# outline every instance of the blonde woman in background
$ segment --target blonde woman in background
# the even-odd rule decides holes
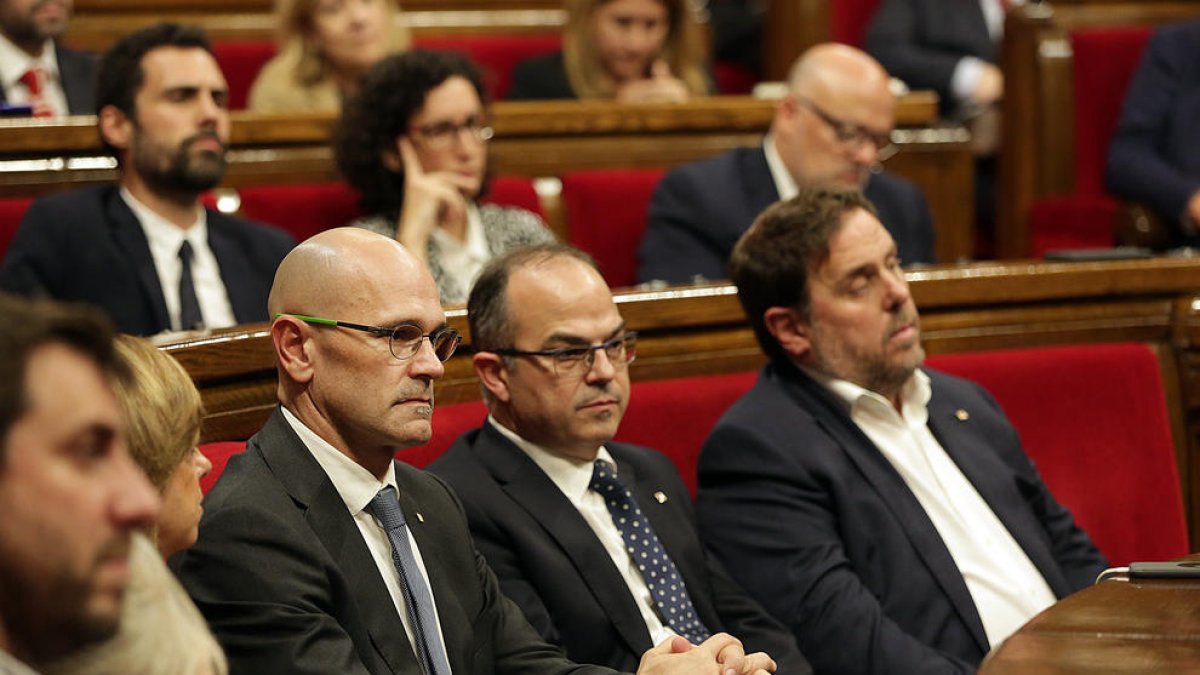
[[[567,0],[568,23],[565,27],[562,52],[524,61],[515,68],[509,99],[613,99],[629,102],[654,101],[681,101],[711,93],[712,87],[706,67],[700,28],[688,0]]]
[[[174,359],[141,338],[122,335],[115,340],[116,351],[127,372],[112,383],[127,424],[127,439],[131,454],[162,494],[162,513],[153,533],[134,536],[129,558],[129,581],[123,601],[120,627],[116,636],[48,668],[45,675],[227,675],[228,667],[222,650],[209,631],[202,616],[167,567],[164,558],[195,543],[201,511],[199,478],[211,470],[211,463],[197,450],[202,412],[200,397],[189,376]]]
[[[401,13],[394,0],[277,0],[276,11],[280,27],[280,53],[263,67],[249,92],[248,109],[258,112],[338,112],[344,99],[356,90],[359,77],[371,66],[389,54],[406,50],[410,42],[408,31],[399,21]]]

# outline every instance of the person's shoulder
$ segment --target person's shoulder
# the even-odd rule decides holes
[[[54,226],[68,228],[78,228],[80,224],[93,223],[101,219],[111,199],[120,199],[116,186],[91,186],[57,193],[39,198],[32,202],[24,217],[29,220],[46,221]]]
[[[871,197],[872,193],[884,195],[901,195],[908,196],[921,194],[920,188],[912,181],[886,170],[872,174],[864,191],[867,196]]]
[[[1157,29],[1150,39],[1150,48],[1165,48],[1182,50],[1189,54],[1200,56],[1200,19],[1165,25]]]
[[[68,63],[73,66],[95,69],[98,63],[98,58],[95,53],[70,48],[56,41],[55,44],[55,57],[59,61],[61,67],[64,63]]]
[[[514,74],[519,73],[525,73],[534,74],[561,70],[565,69],[563,52],[561,50],[555,52],[529,57],[523,59],[517,63],[514,70]]]
[[[295,77],[295,59],[289,53],[281,52],[264,65],[251,86],[247,101],[248,109],[255,112],[277,113],[310,112],[338,112],[340,108],[340,95],[332,79],[326,78],[310,85],[301,84]]]
[[[475,451],[475,446],[483,431],[483,427],[476,427],[465,432],[456,439],[446,451],[428,465],[427,470],[434,474],[450,479],[466,473],[471,473],[482,466]]]

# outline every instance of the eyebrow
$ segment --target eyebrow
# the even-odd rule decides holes
[[[544,340],[544,344],[556,342],[565,343],[571,345],[591,345],[591,341],[585,339],[579,336],[561,333],[553,333]],[[619,325],[604,338],[601,342],[606,342],[614,338],[619,334],[625,331],[626,327],[625,321],[622,321]]]

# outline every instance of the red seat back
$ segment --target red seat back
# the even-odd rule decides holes
[[[356,192],[342,182],[311,184],[266,185],[243,188],[239,192],[241,199],[240,214],[248,218],[275,225],[293,234],[299,242],[323,230],[348,224],[361,216]]]
[[[0,200],[0,261],[2,261],[9,245],[19,227],[22,217],[32,202],[32,198],[8,198]]]
[[[451,36],[422,36],[414,40],[414,47],[442,51],[453,51],[465,54],[481,68],[492,100],[503,100],[511,86],[513,70],[517,64],[525,59],[558,51],[562,45],[561,34],[556,32],[541,34],[495,34],[477,35],[463,34]]]
[[[506,206],[518,207],[533,212],[544,220],[546,217],[532,179],[521,177],[496,177],[491,180],[488,193],[481,201]]]
[[[1154,353],[1143,344],[1121,343],[945,355],[929,358],[930,367],[976,381],[995,397],[1020,434],[1024,446],[1054,496],[1072,511],[1076,520],[1115,566],[1138,560],[1167,560],[1187,554],[1188,547],[1177,466],[1159,365]]]
[[[1031,235],[1031,256],[1042,257],[1048,251],[1059,249],[1087,249],[1110,248],[1115,244],[1115,222],[1119,206],[1114,198],[1103,195],[1078,195],[1074,196],[1042,198],[1032,205],[1029,216]]]
[[[605,279],[611,287],[629,286],[636,282],[637,250],[647,223],[647,210],[655,188],[665,172],[661,169],[627,169],[623,170],[598,170],[569,172],[562,177],[562,198],[568,223],[569,243],[591,254],[596,260]]]
[[[1129,26],[1112,28],[1078,29],[1071,32],[1074,73],[1073,77],[1075,106],[1074,123],[1076,153],[1075,190],[1076,195],[1104,195],[1103,180],[1109,145],[1116,129],[1126,92],[1152,32],[1151,26]]]
[[[432,435],[430,441],[423,445],[399,451],[396,455],[397,459],[422,469],[436,459],[452,445],[460,435],[483,424],[487,415],[487,409],[481,399],[457,404],[435,406],[432,421]]]
[[[262,67],[277,53],[277,47],[272,40],[256,40],[254,41],[220,41],[213,43],[213,54],[225,77],[229,88],[229,109],[234,110],[246,109],[249,91]]]
[[[242,453],[246,448],[246,441],[224,441],[201,444],[200,451],[212,462],[212,470],[200,479],[201,490],[205,495],[221,476],[231,456]]]
[[[838,0],[829,4],[830,12],[830,36],[833,41],[861,47],[864,41],[866,31],[880,0]]]

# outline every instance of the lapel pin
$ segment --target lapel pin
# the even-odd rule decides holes
[[[419,512],[416,512],[416,516],[418,521],[422,523],[425,523],[423,515]]]
[[[661,491],[657,491],[654,493],[654,497],[658,503],[662,504],[667,501],[667,496]]]
[[[965,421],[969,420],[970,416],[966,410],[962,409],[958,409],[955,413],[955,417],[960,421]]]

